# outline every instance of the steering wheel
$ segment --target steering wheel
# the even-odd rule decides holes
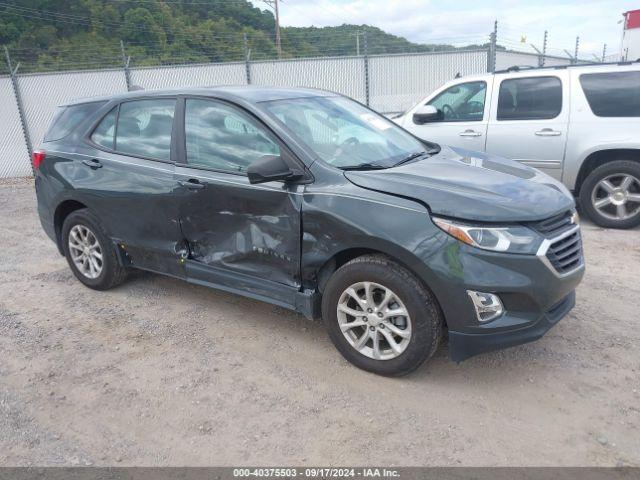
[[[444,104],[442,107],[444,118],[451,118],[456,119],[457,115],[449,104]]]

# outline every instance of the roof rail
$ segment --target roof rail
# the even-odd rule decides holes
[[[515,66],[511,66],[506,69],[507,72],[516,72],[522,70],[527,70],[536,68],[538,68],[533,66],[527,65],[513,65]]]
[[[537,67],[533,66],[520,66],[516,65],[504,69],[494,71],[495,74],[504,73],[517,72],[523,70],[539,70],[560,69],[582,67],[602,66],[613,65],[630,65],[636,63],[640,63],[640,58],[635,60],[612,62],[589,62],[576,64],[558,65]]]

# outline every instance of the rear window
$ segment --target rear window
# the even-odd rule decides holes
[[[633,72],[614,72],[608,73],[586,74],[580,75],[580,82],[592,112],[598,117],[640,117],[640,71]]]
[[[552,119],[558,116],[562,109],[562,84],[558,77],[534,77],[503,80],[500,86],[498,101],[497,120],[535,120]]]
[[[44,138],[45,142],[60,140],[68,135],[85,119],[107,102],[92,102],[82,104],[60,107],[56,113],[49,129]]]

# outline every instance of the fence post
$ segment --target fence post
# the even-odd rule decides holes
[[[495,72],[496,65],[497,45],[497,27],[498,23],[496,19],[494,23],[494,28],[490,36],[490,44],[488,52],[487,63],[487,71],[491,73]]]
[[[131,82],[129,66],[130,60],[130,56],[127,56],[125,51],[124,42],[121,40],[120,42],[123,65],[124,70],[125,80],[127,91],[131,91]]]
[[[247,85],[251,85],[251,80],[250,57],[250,50],[248,46],[248,41],[247,34],[243,32],[243,48],[245,59],[245,63],[246,79]]]
[[[542,52],[541,65],[539,66],[543,67],[545,66],[548,37],[548,31],[546,30],[544,31],[543,48]]]
[[[367,31],[366,33],[366,29],[363,33],[363,37],[364,57],[363,56],[364,63],[365,85],[365,102],[368,107],[370,104],[370,84],[369,69],[368,46]]]
[[[18,83],[17,74],[20,64],[18,63],[14,70],[11,60],[8,48],[4,47],[7,65],[10,73],[10,77],[19,115],[19,118],[25,141],[27,147],[27,151],[32,172],[35,174],[32,159],[33,149],[27,123]]]

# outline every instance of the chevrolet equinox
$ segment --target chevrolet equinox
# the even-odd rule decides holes
[[[559,182],[535,169],[506,159],[420,140],[393,122],[345,96],[316,90],[243,87],[213,88],[131,93],[65,105],[59,109],[40,149],[33,153],[39,214],[43,226],[80,282],[93,289],[104,290],[121,283],[132,268],[152,271],[272,303],[324,321],[331,340],[346,359],[360,368],[384,375],[401,375],[412,371],[433,355],[447,332],[450,358],[458,362],[479,353],[528,342],[539,338],[575,306],[575,290],[584,273],[581,238],[572,194]]]

